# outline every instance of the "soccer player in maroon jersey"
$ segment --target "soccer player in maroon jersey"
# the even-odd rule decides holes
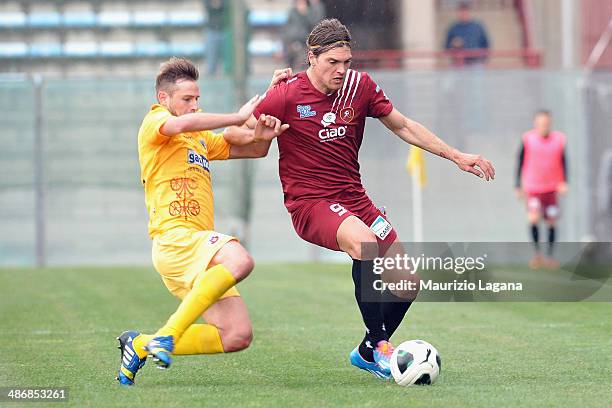
[[[566,136],[562,132],[552,130],[552,116],[550,112],[545,110],[540,110],[534,116],[534,128],[523,134],[519,151],[516,181],[516,194],[519,199],[525,198],[531,237],[535,248],[535,255],[529,264],[533,270],[542,267],[557,268],[559,263],[552,257],[556,234],[556,224],[560,215],[557,194],[564,195],[568,192],[567,175]],[[539,243],[539,223],[542,217],[548,226],[548,246],[547,257],[541,254]]]
[[[449,146],[420,124],[407,118],[395,109],[382,90],[367,73],[349,69],[351,62],[351,37],[348,29],[336,19],[325,19],[315,26],[307,40],[309,69],[294,76],[288,71],[276,71],[273,84],[246,126],[255,126],[255,117],[263,113],[274,116],[290,127],[278,139],[279,157],[279,172],[284,194],[285,205],[291,216],[296,233],[305,240],[326,248],[347,253],[353,260],[353,277],[357,302],[366,327],[366,334],[359,346],[351,352],[350,360],[352,364],[382,378],[390,378],[389,358],[393,349],[388,340],[399,325],[416,294],[401,299],[389,292],[382,294],[372,287],[375,256],[388,255],[392,244],[400,245],[396,231],[370,199],[361,183],[358,155],[364,132],[366,117],[378,118],[384,125],[403,140],[456,163],[460,169],[487,180],[494,179],[494,169],[490,162],[481,156],[463,153]],[[376,247],[375,253],[365,253],[367,248]]]

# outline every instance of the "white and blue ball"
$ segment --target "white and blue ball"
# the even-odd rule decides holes
[[[429,385],[433,383],[439,375],[441,368],[441,358],[436,348],[428,342],[421,340],[411,340],[401,343],[394,351],[391,358],[391,372],[396,383],[402,386],[419,385]]]

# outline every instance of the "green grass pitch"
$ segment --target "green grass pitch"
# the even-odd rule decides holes
[[[108,268],[0,269],[0,386],[64,386],[70,388],[70,401],[49,406],[164,406],[256,406],[265,407],[284,406],[409,407],[608,407],[612,405],[612,319],[611,303],[415,303],[393,341],[421,338],[435,344],[442,356],[442,373],[435,385],[405,388],[381,381],[348,365],[348,354],[364,333],[354,300],[349,265],[260,264],[246,282],[238,285],[251,313],[255,336],[252,346],[244,352],[224,355],[177,357],[171,369],[161,372],[150,361],[138,375],[136,387],[122,389],[114,380],[120,359],[115,338],[125,328],[151,332],[163,323],[179,302],[168,293],[153,268]]]

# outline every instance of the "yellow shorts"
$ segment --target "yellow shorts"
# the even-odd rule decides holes
[[[214,255],[228,242],[238,238],[211,231],[198,231],[182,228],[176,228],[153,237],[152,255],[153,265],[160,275],[169,291],[182,300],[191,289],[195,280],[200,273],[206,270]],[[220,299],[240,295],[236,288],[232,286]]]

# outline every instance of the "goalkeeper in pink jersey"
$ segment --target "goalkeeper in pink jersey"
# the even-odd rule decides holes
[[[380,378],[390,378],[389,358],[393,349],[388,340],[398,327],[416,294],[412,292],[400,299],[388,290],[383,293],[374,289],[374,258],[382,256],[393,257],[401,246],[395,230],[385,215],[374,205],[363,187],[359,169],[358,152],[362,142],[367,117],[377,118],[390,130],[407,143],[416,145],[434,154],[452,161],[461,169],[487,180],[494,178],[494,169],[490,162],[481,156],[463,153],[449,146],[420,124],[407,118],[394,107],[383,91],[367,73],[350,69],[351,61],[351,37],[347,28],[335,19],[326,19],[316,25],[308,37],[307,42],[309,68],[293,76],[290,70],[276,71],[275,85],[268,90],[247,126],[255,126],[255,117],[261,114],[273,115],[290,126],[278,140],[279,154],[279,172],[284,194],[284,201],[298,235],[307,241],[332,250],[345,252],[353,261],[352,274],[355,286],[355,295],[366,329],[365,337],[350,354],[350,361],[354,366],[370,372]]]
[[[553,268],[557,267],[558,263],[552,258],[554,245],[556,237],[556,224],[560,214],[558,202],[558,194],[563,195],[568,192],[567,174],[566,137],[563,133],[551,130],[552,118],[550,111],[542,110],[537,112],[534,118],[534,128],[523,134],[521,146],[519,150],[516,183],[516,193],[519,198],[525,198],[530,233],[535,249],[535,255],[530,262],[530,267],[536,269],[543,266]],[[547,256],[543,256],[539,244],[539,224],[542,217],[548,226],[548,241]]]

